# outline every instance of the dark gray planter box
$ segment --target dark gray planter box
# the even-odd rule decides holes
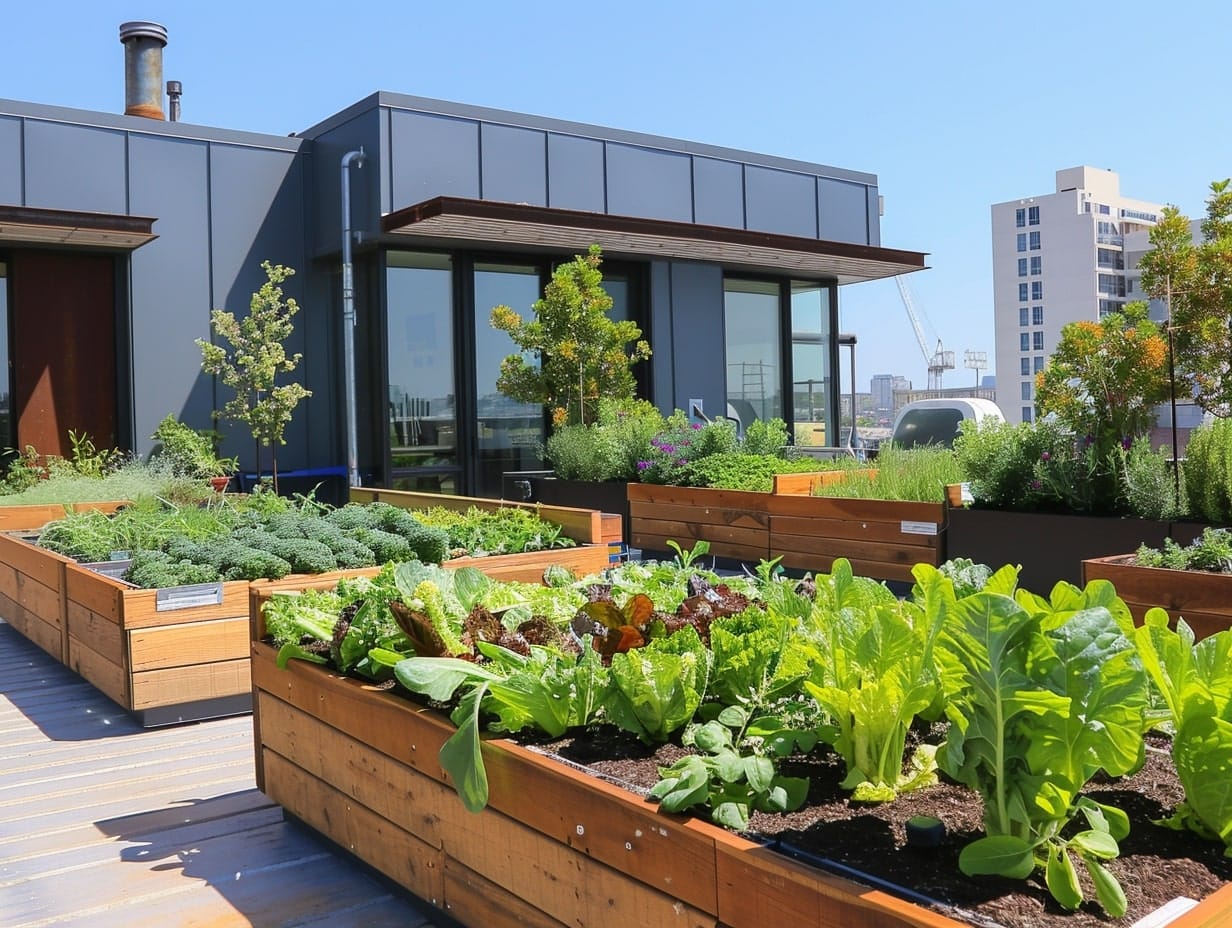
[[[621,481],[594,482],[564,479],[555,477],[542,477],[536,483],[537,501],[549,505],[597,510],[601,512],[620,514],[622,521],[622,541],[627,544],[630,538],[629,531],[630,520],[627,482]]]

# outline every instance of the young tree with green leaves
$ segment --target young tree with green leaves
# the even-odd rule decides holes
[[[288,354],[284,343],[293,331],[292,317],[300,310],[294,298],[284,298],[281,284],[295,273],[294,269],[264,261],[261,265],[268,279],[252,296],[248,315],[239,320],[229,311],[215,310],[211,313],[211,325],[216,337],[230,342],[231,350],[219,344],[201,339],[195,340],[203,352],[202,370],[219,378],[220,382],[234,389],[236,394],[223,408],[222,415],[248,425],[256,443],[258,472],[261,446],[270,446],[274,487],[277,491],[277,446],[285,443],[284,432],[298,403],[312,393],[298,382],[278,383],[279,377],[296,369],[302,357],[301,353]]]
[[[557,267],[541,298],[533,304],[534,319],[527,321],[505,304],[491,310],[491,326],[508,333],[521,352],[534,354],[537,365],[522,354],[511,354],[502,361],[497,387],[501,393],[517,401],[544,404],[550,411],[554,425],[583,424],[595,418],[599,397],[631,401],[636,387],[631,365],[650,356],[651,350],[634,321],[614,321],[608,316],[613,300],[601,286],[601,248],[593,244],[587,253]]]
[[[1185,394],[1190,395],[1205,409],[1220,417],[1232,416],[1232,178],[1211,183],[1206,217],[1201,224],[1201,241],[1194,242],[1190,222],[1175,206],[1165,206],[1161,220],[1150,231],[1151,250],[1139,260],[1144,290],[1153,298],[1163,300],[1169,306],[1176,367],[1186,385]]]

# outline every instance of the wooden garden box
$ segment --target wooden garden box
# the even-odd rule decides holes
[[[1232,574],[1138,566],[1133,563],[1134,554],[1122,555],[1086,559],[1082,563],[1082,580],[1084,584],[1093,579],[1106,579],[1113,584],[1118,595],[1128,606],[1136,621],[1140,622],[1148,608],[1157,607],[1165,609],[1173,621],[1182,616],[1197,638],[1204,638],[1232,626]]]
[[[937,566],[945,560],[946,507],[944,503],[917,502],[811,495],[817,484],[843,480],[849,471],[832,471],[819,474],[776,475],[774,490],[768,501],[770,557],[782,556],[782,566],[827,573],[836,557],[848,558],[856,574],[882,580],[912,581],[911,567],[918,562]]]
[[[668,541],[674,541],[686,550],[703,540],[709,542],[711,555],[756,563],[771,556],[768,502],[771,494],[746,491],[630,483],[628,489],[630,517],[629,535],[631,546],[654,552],[669,552]]]
[[[764,928],[781,924],[816,928],[964,928],[966,923],[853,881],[819,871],[695,818],[665,814],[635,795],[507,740],[486,740],[483,749],[490,786],[490,805],[480,813],[465,812],[439,765],[438,751],[455,728],[442,714],[304,662],[292,661],[286,670],[277,669],[273,647],[254,642],[252,655],[257,783],[292,815],[405,888],[463,923],[488,927],[629,925],[682,928]],[[1232,885],[1228,885],[1171,924],[1170,928],[1213,928],[1232,916]]]
[[[0,535],[0,606],[12,626],[98,688],[148,727],[247,712],[252,707],[249,661],[249,581],[234,581],[157,590],[143,590],[45,549],[17,535]],[[559,563],[582,575],[600,571],[609,564],[608,545],[595,543],[537,552],[457,559],[445,562],[448,567],[473,566],[498,579],[539,582],[546,567]],[[578,510],[552,511],[543,517],[567,519],[566,531],[584,539],[602,535],[600,513]],[[342,575],[376,575],[378,567],[321,574],[315,580],[332,585]],[[290,582],[305,583],[306,577],[295,577]]]
[[[99,501],[64,504],[49,504],[0,506],[0,532],[16,532],[36,530],[40,529],[48,523],[63,518],[68,511],[77,512],[97,511],[107,514],[112,514],[122,507],[128,505],[128,501]]]

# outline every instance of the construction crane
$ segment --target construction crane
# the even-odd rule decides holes
[[[938,391],[942,390],[942,378],[945,370],[955,369],[955,351],[945,350],[939,337],[936,348],[930,355],[915,305],[914,297],[902,275],[895,277],[901,298],[911,323],[920,348],[926,362],[928,373],[928,391]]]

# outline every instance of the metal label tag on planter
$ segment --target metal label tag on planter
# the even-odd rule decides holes
[[[185,585],[156,590],[155,608],[157,612],[177,610],[201,606],[222,604],[223,598],[223,585],[221,580],[210,583]]]
[[[929,522],[911,521],[903,520],[900,525],[900,531],[905,534],[922,535],[938,535],[938,524]]]

